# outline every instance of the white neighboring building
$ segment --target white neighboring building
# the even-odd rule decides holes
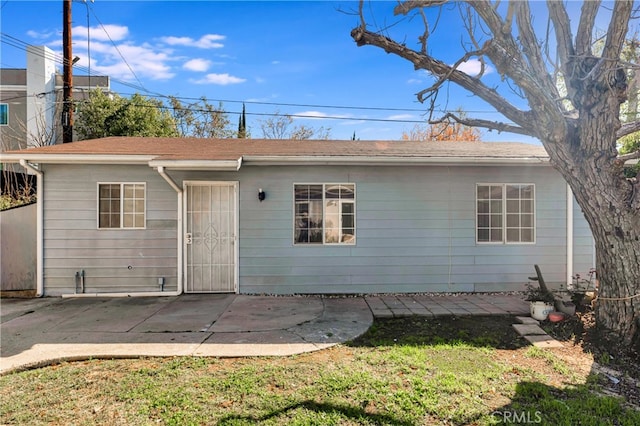
[[[0,137],[1,141],[0,150],[4,151],[44,145],[62,143],[61,120],[61,111],[63,86],[62,75],[56,70],[56,54],[46,46],[28,46],[27,51],[27,69],[0,69]],[[106,91],[110,91],[110,79],[106,76],[97,76],[75,75],[73,79],[73,100],[85,99],[89,90],[99,87]]]

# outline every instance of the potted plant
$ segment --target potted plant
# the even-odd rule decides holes
[[[530,302],[530,313],[532,318],[542,321],[547,319],[548,314],[554,311],[555,296],[548,290],[528,283],[526,287],[526,296],[525,300]]]

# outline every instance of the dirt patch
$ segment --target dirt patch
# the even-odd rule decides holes
[[[565,348],[591,355],[594,361],[592,365],[592,372],[599,373],[604,390],[613,394],[622,395],[630,402],[640,407],[640,343],[628,348],[621,346],[618,342],[612,341],[596,328],[593,310],[587,309],[582,312],[577,312],[576,315],[558,323],[543,322],[543,327],[551,336],[564,343]]]

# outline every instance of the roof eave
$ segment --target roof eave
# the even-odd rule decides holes
[[[420,165],[424,164],[435,165],[476,165],[480,166],[501,165],[549,165],[549,159],[544,157],[422,157],[378,156],[258,156],[244,155],[243,159],[246,164],[259,166],[282,165],[403,165]]]
[[[173,170],[209,171],[238,171],[242,165],[243,161],[243,157],[241,157],[236,160],[176,160],[164,159],[152,160],[148,162],[148,165],[153,168],[162,167]]]
[[[148,155],[129,155],[107,154],[57,154],[29,153],[26,149],[24,153],[6,154],[0,153],[0,163],[19,163],[22,159],[31,163],[46,164],[95,164],[146,164],[156,156]]]

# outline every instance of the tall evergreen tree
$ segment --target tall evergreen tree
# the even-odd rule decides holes
[[[238,129],[237,138],[238,138],[242,139],[247,138],[246,123],[246,117],[245,104],[243,103],[242,113],[239,118],[239,122]]]

